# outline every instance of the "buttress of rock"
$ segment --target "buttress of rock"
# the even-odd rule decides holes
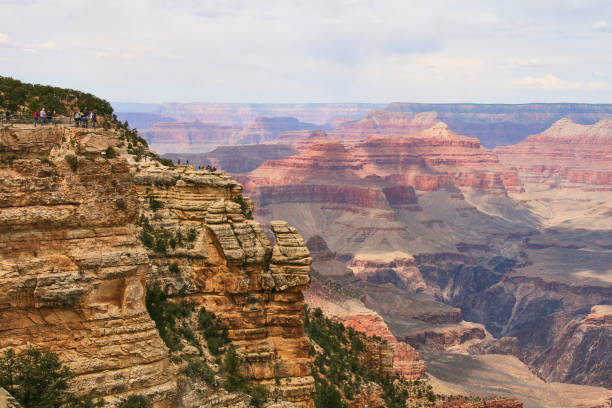
[[[295,228],[290,226],[285,221],[272,221],[270,225],[272,231],[275,237],[276,243],[272,250],[272,257],[270,266],[270,270],[274,283],[275,290],[284,291],[293,287],[306,288],[310,282],[310,266],[312,259],[310,253],[303,240]]]
[[[272,247],[259,222],[246,219],[242,213],[240,205],[232,201],[222,199],[215,202],[208,207],[208,212],[205,218],[206,225],[210,230],[218,243],[228,264],[256,264],[269,263],[269,273],[262,273],[262,287],[267,290],[284,291],[294,287],[301,289],[305,288],[310,282],[310,266],[312,259],[304,241],[296,229],[290,226],[285,221],[272,221],[270,227],[274,235],[276,244]]]
[[[240,205],[232,201],[226,200],[220,200],[213,203],[209,206],[205,221],[206,225],[210,229],[220,246],[229,264],[245,264],[264,263],[269,257],[271,252],[270,243],[261,226],[259,223],[248,219],[242,214]]]

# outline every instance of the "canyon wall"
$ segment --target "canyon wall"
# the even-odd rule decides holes
[[[162,250],[155,246],[148,252],[154,265],[147,279],[150,284],[158,284],[175,300],[187,300],[218,316],[229,330],[229,338],[246,360],[246,372],[251,378],[280,391],[280,398],[311,407],[314,383],[310,373],[310,344],[304,332],[302,291],[309,286],[310,257],[308,249],[295,229],[280,221],[271,222],[271,236],[275,239],[273,246],[260,224],[245,217],[246,211],[252,211],[252,202],[242,196],[242,187],[224,172],[196,171],[190,166],[179,166],[171,170],[158,167],[156,162],[134,162],[133,174],[142,205],[141,217],[152,230],[153,236],[184,237],[184,244],[178,237],[176,247],[170,245]]]
[[[145,308],[145,276],[149,269],[149,257],[137,237],[135,224],[139,210],[139,204],[128,164],[123,158],[108,158],[103,154],[109,146],[116,146],[118,138],[97,132],[64,127],[30,128],[9,127],[0,130],[0,298],[0,349],[34,346],[57,352],[68,367],[77,375],[72,387],[80,392],[93,391],[95,395],[109,396],[111,400],[135,393],[146,395],[159,407],[172,406],[176,393],[176,370],[168,359],[168,352]]]
[[[28,126],[3,128],[0,134],[0,322],[0,350],[11,347],[19,349],[29,345],[55,351],[76,376],[72,386],[78,393],[92,392],[112,404],[131,394],[145,395],[156,407],[175,407],[186,391],[179,374],[184,368],[179,359],[170,361],[168,351],[144,305],[146,287],[160,286],[174,302],[188,302],[218,316],[228,329],[228,336],[246,362],[242,368],[246,377],[275,389],[277,398],[311,408],[314,383],[311,374],[310,344],[304,332],[303,291],[309,286],[311,256],[298,232],[283,221],[271,222],[270,239],[260,224],[245,217],[254,209],[249,199],[242,196],[242,187],[224,172],[196,171],[191,167],[168,168],[149,157],[128,154],[125,137],[121,132],[60,127],[32,128]],[[205,400],[212,406],[234,406],[230,399],[219,397]],[[145,232],[153,238],[150,243],[145,237]],[[175,243],[167,245],[170,235]]]

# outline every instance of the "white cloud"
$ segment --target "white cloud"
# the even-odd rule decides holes
[[[607,22],[604,20],[597,20],[592,26],[593,29],[596,30],[605,30],[607,27]]]
[[[531,77],[531,76],[522,78],[515,81],[517,85],[535,89],[539,89],[557,91],[578,91],[601,90],[609,89],[610,85],[607,83],[602,81],[580,82],[575,82],[564,80],[552,74],[548,74],[541,77]]]
[[[77,0],[2,0],[2,32],[10,34],[10,46],[2,46],[2,71],[20,79],[83,89],[113,100],[148,101],[306,102],[311,101],[422,101],[527,102],[535,100],[559,100],[564,96],[558,90],[571,90],[575,101],[609,102],[610,54],[601,50],[609,49],[612,20],[612,0],[511,0],[501,1],[473,0],[403,0],[317,0],[308,2],[273,0],[206,0],[155,0],[88,2],[87,18],[83,18],[83,8]],[[0,45],[9,43],[8,34],[0,35]],[[22,23],[24,14],[28,16],[27,26]],[[39,69],[43,58],[45,70]],[[592,72],[606,73],[599,77]]]
[[[57,46],[56,42],[52,41],[47,41],[49,42],[44,42],[38,45],[38,48],[44,50],[53,50],[57,49]]]

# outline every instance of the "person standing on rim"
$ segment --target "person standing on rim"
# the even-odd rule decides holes
[[[37,126],[38,122],[38,117],[39,119],[38,113],[39,112],[35,110],[33,114],[34,116],[34,123],[35,127]]]
[[[41,126],[43,126],[45,125],[46,117],[46,113],[45,108],[42,108],[40,112],[40,116]]]

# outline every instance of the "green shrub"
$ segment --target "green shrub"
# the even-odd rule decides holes
[[[107,159],[115,158],[118,156],[116,151],[115,150],[112,146],[108,146],[106,150],[105,155]]]
[[[177,303],[169,302],[167,294],[160,289],[159,285],[155,285],[147,288],[146,297],[146,307],[159,332],[160,336],[168,348],[172,351],[180,350],[182,347],[176,325],[177,319],[189,316],[194,311],[194,305],[185,302]]]
[[[208,348],[213,355],[220,355],[222,347],[229,343],[228,330],[222,322],[217,319],[214,313],[208,313],[203,306],[198,314],[198,326],[203,336],[207,342]]]
[[[100,119],[105,115],[110,115],[113,111],[112,106],[105,100],[98,98],[91,94],[82,92],[77,90],[34,84],[28,84],[12,78],[0,76],[0,107],[2,111],[6,108],[14,112],[20,110],[27,112],[32,112],[43,107],[50,111],[55,111],[59,114],[64,115],[69,115],[76,110],[82,110],[86,108],[97,113]]]
[[[174,262],[169,265],[169,272],[175,274],[179,274],[180,272],[180,270],[177,262]]]
[[[239,204],[240,205],[242,214],[248,219],[252,219],[253,217],[252,211],[249,207],[246,201],[242,196],[235,197],[232,201]]]
[[[257,408],[261,408],[268,399],[269,393],[268,389],[264,386],[259,384],[254,385],[250,386],[248,392],[251,396],[250,405]]]
[[[248,391],[248,382],[245,376],[240,373],[240,369],[242,365],[243,361],[236,351],[235,346],[231,345],[227,349],[223,360],[222,369],[226,377],[225,388],[231,392],[237,391],[246,392]]]
[[[128,399],[123,400],[119,406],[119,408],[150,408],[150,405],[148,401],[144,396],[140,395],[133,395],[126,398]]]
[[[163,165],[167,167],[174,167],[174,164],[172,160],[170,159],[163,158],[159,158],[158,161]]]
[[[185,373],[190,377],[201,379],[209,385],[216,387],[217,383],[215,377],[215,372],[200,358],[190,358]]]
[[[75,155],[71,154],[69,154],[65,156],[65,160],[69,165],[74,173],[75,172],[76,172],[78,164],[78,159]]]
[[[155,197],[151,195],[148,196],[148,201],[150,209],[154,212],[163,207],[164,206],[162,202],[155,199]]]
[[[61,364],[56,354],[48,351],[40,351],[30,346],[18,355],[12,349],[8,349],[0,358],[0,386],[6,390],[25,408],[94,408],[103,405],[100,401],[94,402],[90,395],[77,396],[67,391],[69,381],[74,378],[74,374],[66,367]]]
[[[156,235],[153,250],[161,254],[166,254],[167,252],[167,246],[168,244],[166,239],[165,236],[161,235]]]
[[[153,237],[148,231],[143,229],[140,234],[140,239],[143,245],[147,247],[148,248],[153,249],[154,242],[154,238]]]
[[[315,408],[344,408],[347,406],[343,399],[341,394],[333,384],[329,384],[324,380],[323,383],[316,388],[315,403]]]
[[[193,242],[196,240],[197,236],[197,232],[195,228],[189,228],[187,234],[186,240],[189,242]]]
[[[127,205],[125,200],[121,198],[120,198],[115,201],[115,203],[116,207],[121,210],[124,211],[127,209]]]

